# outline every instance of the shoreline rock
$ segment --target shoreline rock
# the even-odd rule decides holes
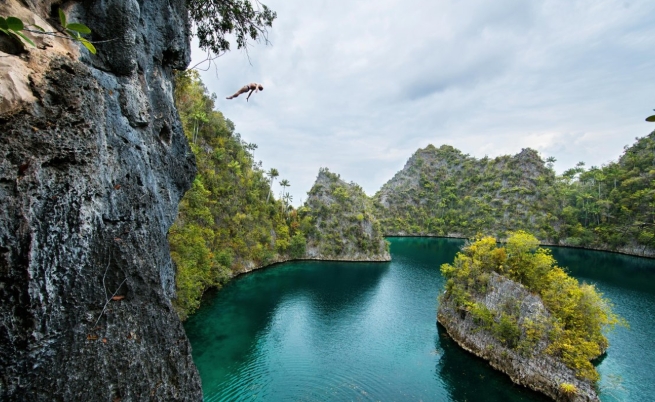
[[[487,330],[478,325],[469,312],[457,308],[452,301],[444,294],[440,299],[437,318],[437,323],[443,326],[449,335],[460,347],[489,362],[492,367],[508,375],[514,383],[527,387],[544,394],[557,401],[595,402],[600,401],[591,382],[577,378],[574,371],[558,359],[545,352],[548,345],[547,335],[544,335],[532,349],[526,352],[504,345]],[[492,272],[489,279],[488,291],[483,297],[479,297],[474,300],[491,310],[499,310],[509,302],[519,304],[519,323],[528,318],[537,320],[541,317],[548,317],[549,313],[539,297],[529,292],[524,286]],[[562,384],[572,384],[576,390],[576,394],[568,394],[563,391]]]

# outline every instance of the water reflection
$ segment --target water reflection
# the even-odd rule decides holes
[[[452,262],[455,255],[466,242],[462,239],[455,239],[445,238],[431,239],[416,237],[393,237],[388,239],[391,243],[391,251],[394,262],[405,259],[411,260],[412,264],[424,265],[426,264],[432,267],[438,267],[443,263]]]
[[[388,270],[389,264],[294,262],[246,275],[230,283],[220,291],[220,297],[210,293],[203,301],[203,307],[184,324],[193,348],[194,361],[198,367],[212,367],[211,372],[200,370],[205,391],[219,387],[222,380],[234,367],[250,367],[262,365],[259,343],[269,341],[275,344],[275,337],[301,335],[313,347],[319,347],[323,336],[333,327],[354,326],[357,310],[369,305],[375,289]],[[303,343],[298,340],[295,345]],[[312,327],[297,327],[303,325]]]
[[[628,289],[655,294],[655,259],[641,258],[619,254],[569,248],[551,248],[553,255],[560,266],[567,267],[570,274],[582,280],[590,279],[595,282],[601,282]]]

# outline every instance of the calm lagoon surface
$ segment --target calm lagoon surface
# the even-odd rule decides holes
[[[193,357],[201,375],[205,401],[547,401],[545,397],[513,384],[506,376],[495,371],[484,361],[460,349],[436,323],[437,296],[443,289],[444,281],[439,270],[441,263],[450,262],[464,242],[456,239],[430,238],[390,238],[393,261],[388,263],[295,262],[278,265],[243,276],[231,282],[220,291],[207,295],[200,310],[184,324],[193,348]],[[630,329],[618,328],[609,333],[610,349],[597,366],[601,375],[600,396],[603,401],[655,401],[655,260],[577,249],[552,248],[556,260],[579,280],[594,284],[615,305],[615,311],[629,321]]]

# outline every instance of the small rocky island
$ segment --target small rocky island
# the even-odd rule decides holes
[[[513,382],[523,385],[559,401],[598,401],[594,383],[600,378],[590,361],[604,353],[609,345],[602,332],[603,327],[616,324],[620,320],[609,309],[607,304],[591,285],[581,285],[556,265],[548,250],[538,248],[538,240],[527,233],[519,232],[510,237],[504,247],[497,247],[495,238],[487,237],[468,245],[457,255],[453,264],[445,264],[440,268],[447,280],[445,292],[439,298],[437,321],[462,348],[486,360],[496,369],[509,375]]]
[[[388,244],[384,238],[378,221],[373,214],[371,202],[360,186],[354,183],[347,183],[341,179],[339,175],[331,172],[326,168],[321,168],[315,183],[310,191],[303,212],[311,217],[312,227],[306,232],[307,244],[305,258],[312,259],[354,261],[391,261]]]

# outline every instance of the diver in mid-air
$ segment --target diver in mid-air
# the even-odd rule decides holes
[[[230,96],[226,97],[226,99],[232,99],[238,97],[239,95],[250,91],[250,92],[247,97],[247,102],[252,93],[254,92],[263,91],[263,88],[264,89],[262,85],[257,83],[251,83],[249,84],[244,86],[237,91],[237,92]]]

